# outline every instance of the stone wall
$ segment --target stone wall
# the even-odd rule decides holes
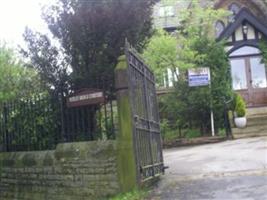
[[[0,153],[0,199],[3,200],[52,200],[80,200],[101,199],[115,194],[119,192],[120,188],[118,180],[116,141],[95,141],[93,142],[86,142],[59,144],[54,151],[19,152],[5,153]]]

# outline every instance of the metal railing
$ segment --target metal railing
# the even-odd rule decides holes
[[[22,100],[18,100],[13,102],[3,103],[0,107],[0,151],[20,151],[33,150],[50,149],[54,148],[59,138],[58,132],[60,131],[59,115],[60,111],[58,108],[60,108],[58,102],[50,98],[41,96],[30,99]]]
[[[57,97],[39,96],[28,99],[22,99],[15,101],[4,103],[0,105],[0,152],[41,150],[45,150],[54,149],[58,143],[63,142],[88,141],[103,139],[114,139],[117,125],[117,109],[115,96],[112,90],[103,90],[104,97],[104,101],[101,103],[90,105],[86,105],[75,107],[68,107],[66,102],[68,98],[61,99]]]

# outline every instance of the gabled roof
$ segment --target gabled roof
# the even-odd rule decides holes
[[[251,25],[267,37],[267,26],[260,22],[260,20],[255,17],[247,8],[242,8],[239,13],[235,16],[235,21],[228,25],[221,34],[218,38],[218,40],[222,40],[221,39],[230,37],[241,24],[245,21]]]

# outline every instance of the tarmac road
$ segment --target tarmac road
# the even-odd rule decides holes
[[[165,165],[169,167],[156,188],[151,193],[148,199],[153,200],[161,199],[164,200],[179,200],[208,199],[229,200],[233,199],[237,200],[241,199],[248,200],[267,200],[267,137],[259,137],[257,138],[251,138],[228,141],[220,143],[189,147],[170,149],[164,151],[164,159]]]

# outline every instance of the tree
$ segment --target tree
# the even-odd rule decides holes
[[[12,49],[8,48],[4,45],[1,45],[0,48],[0,102],[2,103],[4,102],[18,100],[22,98],[29,98],[33,96],[38,94],[45,93],[45,91],[42,86],[42,83],[40,82],[40,78],[37,73],[34,69],[28,67],[17,59]]]
[[[30,61],[30,65],[36,69],[44,83],[47,90],[54,95],[63,92],[68,93],[69,77],[68,69],[69,65],[69,61],[68,57],[64,53],[61,47],[54,46],[48,36],[40,33],[35,33],[27,27],[24,34],[25,41],[27,41],[27,49],[21,49],[21,53],[22,53],[24,57],[28,58]]]
[[[176,68],[179,68],[180,64],[178,59],[177,58],[178,53],[177,44],[176,38],[172,36],[166,32],[162,30],[158,30],[153,36],[147,46],[146,49],[143,54],[144,57],[151,67],[156,77],[157,83],[160,87],[164,85],[164,79],[166,75],[167,71],[167,68],[169,68],[175,73],[176,77],[177,78],[178,78],[178,74],[176,74]]]
[[[216,127],[218,129],[223,127],[223,102],[222,98],[230,98],[232,95],[228,59],[224,47],[224,41],[217,42],[215,37],[214,24],[218,20],[228,16],[228,13],[222,10],[215,10],[211,8],[203,8],[199,5],[198,1],[194,1],[190,9],[183,12],[178,30],[170,36],[164,36],[167,34],[161,32],[160,34],[152,37],[144,54],[149,65],[154,65],[153,69],[157,72],[162,72],[168,68],[174,71],[178,66],[179,70],[178,80],[174,86],[174,92],[161,98],[161,111],[164,117],[172,121],[173,128],[199,128],[203,134],[210,129],[210,105],[214,106]],[[187,69],[196,67],[209,67],[211,71],[211,89],[207,87],[189,88],[187,80]],[[164,45],[175,40],[174,44],[168,45]],[[170,39],[171,36],[175,39]]]
[[[117,62],[117,58],[124,53],[124,46],[126,37],[133,46],[139,50],[144,46],[147,40],[153,34],[152,25],[152,7],[157,0],[94,0],[90,1],[80,0],[59,0],[54,4],[44,9],[43,16],[53,37],[54,38],[28,30],[25,31],[24,36],[28,47],[24,51],[24,55],[29,58],[33,66],[40,72],[41,76],[53,90],[60,91],[63,86],[64,90],[64,95],[85,88],[114,89],[114,69]],[[101,110],[101,105],[92,105],[90,111],[88,122],[93,133],[97,127],[96,116],[97,111]],[[52,39],[56,42],[57,46],[53,44]]]
[[[149,0],[145,1],[141,0],[103,0],[95,1],[73,0],[59,0],[56,4],[45,9],[43,15],[54,38],[59,41],[60,47],[65,56],[69,58],[69,61],[72,72],[70,81],[74,89],[89,87],[94,87],[100,77],[106,77],[113,82],[113,71],[118,58],[122,53],[126,37],[132,45],[140,51],[152,33],[152,24],[151,19],[152,7],[157,0]],[[42,64],[48,65],[50,59],[46,59],[47,45],[48,41],[45,36],[40,37],[36,34],[26,31],[25,38],[28,45],[28,55],[34,64],[44,69],[48,68]],[[53,76],[51,71],[42,70],[43,73],[47,73],[46,77]],[[51,67],[56,71],[58,64]],[[53,48],[48,51],[53,52]],[[41,57],[35,54],[41,54]]]

